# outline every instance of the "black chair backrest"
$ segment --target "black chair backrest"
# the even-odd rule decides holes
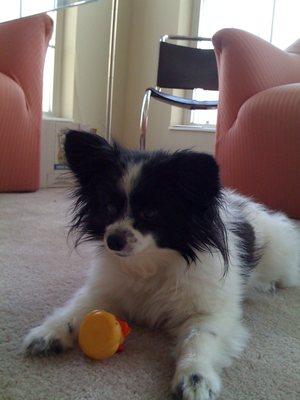
[[[159,61],[158,65],[157,84],[158,87],[180,89],[190,89],[201,88],[207,90],[218,90],[218,73],[214,49],[202,49],[177,45],[172,44],[165,42],[160,42]]]

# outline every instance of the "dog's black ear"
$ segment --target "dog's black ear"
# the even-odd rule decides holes
[[[98,135],[81,131],[71,130],[66,133],[64,147],[67,162],[70,168],[73,172],[78,180],[83,185],[88,184],[94,176],[102,177],[109,174],[113,178],[119,168],[117,159],[118,159],[117,155],[113,147],[104,139]]]
[[[178,189],[184,194],[187,199],[198,203],[200,207],[209,205],[212,200],[217,197],[220,191],[221,187],[219,176],[219,168],[214,158],[208,154],[191,151],[179,151],[176,155],[174,160],[177,171],[178,183]]]
[[[219,208],[221,204],[221,186],[219,176],[219,168],[214,158],[207,154],[190,151],[181,151],[176,154],[174,166],[177,168],[177,189],[180,193],[183,202],[187,205],[186,209],[188,214],[191,235],[189,247],[186,253],[186,259],[195,261],[197,257],[194,249],[211,251],[211,247],[218,249],[222,255],[227,269],[229,259],[227,241],[227,233],[219,212]]]

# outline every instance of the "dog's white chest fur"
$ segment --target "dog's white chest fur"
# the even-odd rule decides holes
[[[237,267],[232,263],[230,271],[224,276],[224,267],[222,257],[217,253],[203,253],[197,263],[188,267],[184,261],[179,255],[171,251],[161,251],[160,254],[149,252],[140,257],[136,257],[120,259],[107,254],[95,260],[92,274],[90,278],[91,285],[95,284],[95,291],[99,290],[99,295],[104,293],[107,298],[111,297],[111,306],[118,315],[152,327],[162,326],[169,329],[174,328],[194,314],[212,314],[223,311],[226,307],[234,314],[240,314],[239,306],[241,294],[240,276],[235,271]]]

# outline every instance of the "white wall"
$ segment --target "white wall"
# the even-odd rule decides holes
[[[105,135],[107,83],[111,12],[112,0],[102,0],[97,2],[66,10],[65,17],[63,77],[62,113],[60,116],[85,124],[97,129],[100,134]],[[117,29],[116,54],[115,65],[112,130],[114,138],[121,142],[125,115],[125,93],[127,78],[128,40],[130,15],[132,7],[131,0],[120,0],[119,7]]]
[[[115,63],[114,90],[113,96],[112,119],[112,136],[117,142],[124,143],[123,139],[126,110],[126,104],[127,98],[126,94],[129,63],[129,54],[128,56],[130,40],[129,34],[132,10],[132,0],[119,0],[119,5],[117,27],[116,52]]]
[[[106,94],[107,80],[109,41],[111,2],[110,0],[102,0],[97,2],[77,7],[77,18],[76,55],[75,66],[74,101],[74,119],[79,122],[88,124],[98,129],[100,133],[105,130]]]
[[[128,66],[126,100],[126,112],[124,124],[123,143],[130,147],[136,147],[138,144],[138,130],[140,111],[144,90],[149,86],[155,86],[157,65],[158,47],[159,39],[162,34],[168,32],[177,32],[178,18],[180,0],[154,0],[150,1],[144,0],[132,0],[132,10],[128,43],[129,41]],[[151,133],[157,127],[153,125],[153,121],[159,120],[160,127],[163,131],[168,120],[168,112],[166,108],[163,111],[161,105],[151,110],[150,129]]]

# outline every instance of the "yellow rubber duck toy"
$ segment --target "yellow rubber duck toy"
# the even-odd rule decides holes
[[[124,348],[123,345],[125,338],[130,334],[131,329],[126,322],[118,319],[112,314],[101,310],[94,310],[86,315],[80,326],[78,339],[79,345],[85,355],[92,359],[99,360],[103,360],[110,357],[117,352],[121,352]]]

